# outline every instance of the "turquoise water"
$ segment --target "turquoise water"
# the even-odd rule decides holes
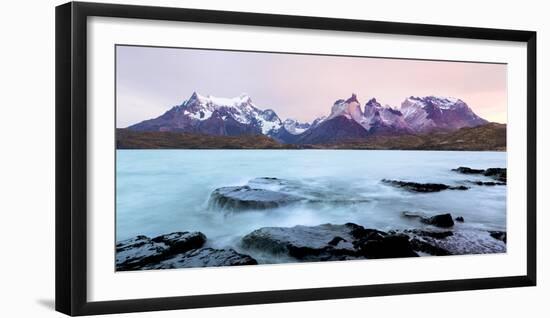
[[[208,244],[215,247],[236,247],[239,238],[255,229],[265,226],[286,226],[352,222],[371,228],[384,230],[422,227],[417,221],[401,217],[401,211],[423,211],[429,214],[448,212],[466,219],[462,227],[495,230],[506,230],[506,186],[473,186],[469,191],[446,191],[424,194],[408,192],[382,184],[380,180],[385,178],[418,182],[435,182],[453,185],[466,184],[465,180],[491,180],[484,177],[464,175],[452,172],[452,168],[463,166],[475,168],[506,167],[506,152],[402,151],[330,150],[117,150],[116,239],[120,240],[139,235],[153,236],[176,231],[201,231],[209,238]],[[229,213],[209,208],[208,201],[211,191],[220,187],[245,184],[255,177],[274,177],[298,181],[303,184],[303,191],[314,188],[328,198],[362,199],[360,204],[312,204],[300,203],[278,209]]]

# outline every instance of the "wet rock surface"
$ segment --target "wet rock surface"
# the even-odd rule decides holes
[[[155,242],[145,236],[137,236],[134,238],[122,241],[116,245],[116,259],[115,261],[117,270],[133,270],[151,262],[155,262],[161,260],[163,255],[167,253],[169,249],[169,246],[162,242]]]
[[[431,236],[424,236],[411,233],[411,243],[416,250],[424,252],[428,254],[437,256],[446,255],[484,254],[495,253],[506,253],[506,244],[502,241],[496,240],[490,236],[488,232],[480,230],[465,230],[455,231],[454,230],[453,235],[442,238]]]
[[[275,208],[299,201],[303,199],[299,197],[281,192],[264,189],[256,189],[246,185],[244,186],[236,186],[219,188],[213,191],[210,198],[210,204],[218,207],[222,209],[239,210],[262,209],[268,209]]]
[[[440,214],[432,216],[427,216],[425,213],[419,212],[402,211],[402,216],[409,218],[418,218],[422,223],[436,226],[445,228],[452,227],[454,224],[453,218],[450,213]]]
[[[121,271],[168,268],[191,267],[241,265],[256,264],[257,262],[249,256],[238,253],[231,249],[215,249],[203,247],[206,241],[206,236],[200,232],[176,232],[151,238],[142,235],[126,240],[119,242],[116,246],[116,270]]]
[[[281,179],[272,177],[261,177],[249,180],[246,185],[222,187],[214,190],[211,194],[208,205],[212,208],[229,211],[263,210],[277,208],[295,203],[320,204],[350,205],[359,204],[370,202],[370,200],[359,195],[351,195],[348,193],[335,194],[332,190],[329,196],[326,188],[317,188],[311,184],[303,184],[301,181]]]
[[[504,242],[505,244],[507,240],[507,233],[503,231],[489,231],[491,237],[495,238],[496,239]]]
[[[426,237],[430,237],[438,239],[443,239],[445,238],[453,235],[453,231],[430,231],[417,229],[413,229],[411,230],[405,230],[404,233],[409,234],[413,234],[417,236]]]
[[[155,237],[151,241],[158,243],[164,243],[169,247],[169,251],[167,251],[167,254],[175,254],[185,252],[189,250],[203,246],[206,241],[206,237],[203,233],[199,232],[176,232],[167,234]]]
[[[445,214],[435,215],[435,216],[424,218],[420,218],[421,222],[439,227],[450,227],[454,226],[454,222],[452,217],[451,214],[447,213]]]
[[[482,174],[486,171],[483,169],[475,169],[467,167],[459,167],[455,169],[452,169],[452,171],[455,171],[464,174]]]
[[[473,254],[501,253],[506,252],[506,244],[501,240],[493,238],[490,232],[479,230],[426,230],[422,229],[392,230],[387,232],[365,228],[359,225],[351,223],[341,225],[325,224],[314,226],[274,227],[262,228],[254,231],[243,237],[241,244],[246,250],[285,256],[301,261],[326,261],[362,259],[391,258],[425,256],[431,255],[436,256]]]
[[[223,266],[254,265],[259,263],[254,257],[255,253],[282,256],[286,259],[307,262],[428,256],[499,253],[506,253],[506,232],[463,229],[453,231],[440,229],[413,229],[382,231],[368,228],[352,223],[340,224],[342,225],[324,224],[315,226],[269,227],[260,228],[242,237],[240,245],[244,252],[229,248],[220,249],[204,246],[206,238],[201,232],[177,232],[159,236],[152,239],[145,236],[140,236],[117,243],[116,266],[117,271]]]
[[[489,177],[499,181],[494,184],[490,182],[482,182],[477,185],[485,185],[489,186],[496,185],[505,185],[507,181],[507,168],[498,168],[478,169],[474,169],[467,167],[460,167],[451,170],[462,174],[481,175]],[[473,181],[473,182],[477,184],[477,181]]]
[[[415,257],[420,256],[414,251],[407,235],[399,234],[392,234],[390,235],[380,235],[376,237],[369,237],[358,241],[357,245],[359,249],[358,254],[368,259],[387,258]]]
[[[202,267],[227,266],[252,265],[258,264],[256,260],[247,255],[238,253],[233,249],[217,249],[206,247],[207,248],[194,249],[182,254],[175,255],[159,262],[147,265],[142,269],[172,269],[179,268]]]
[[[480,181],[467,181],[470,183],[480,186],[493,186],[506,185],[506,183],[505,182],[501,182],[487,181],[488,182]]]
[[[289,256],[301,261],[320,261],[371,258],[385,258],[418,256],[412,249],[406,237],[401,235],[392,235],[385,232],[372,229],[367,229],[354,223],[347,223],[342,225],[324,224],[316,226],[268,227],[256,230],[243,237],[242,242],[243,247],[269,253]]]
[[[383,178],[382,182],[389,185],[396,187],[402,188],[409,191],[414,192],[419,192],[423,193],[432,192],[437,192],[445,190],[468,190],[469,188],[463,185],[456,186],[452,186],[444,184],[438,183],[420,183],[405,181],[384,179]]]

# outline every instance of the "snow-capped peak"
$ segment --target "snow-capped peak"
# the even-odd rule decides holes
[[[411,96],[404,101],[401,105],[401,111],[407,124],[416,131],[429,131],[435,129],[456,129],[464,127],[472,127],[488,122],[476,115],[465,102],[460,99],[453,97],[432,96],[420,97]]]
[[[403,101],[402,107],[417,106],[424,108],[429,106],[434,107],[441,109],[447,110],[453,108],[456,104],[456,106],[466,104],[461,100],[454,97],[433,96],[419,97],[412,96]]]
[[[193,101],[197,101],[204,105],[211,105],[219,107],[233,107],[238,106],[244,104],[252,104],[252,100],[251,100],[250,96],[244,93],[236,97],[230,98],[218,97],[210,95],[205,96],[198,93],[194,92],[189,100],[183,103],[188,104]]]
[[[204,95],[194,92],[188,100],[179,107],[179,111],[183,111],[183,114],[193,119],[202,121],[211,118],[213,114],[217,114],[216,116],[224,120],[231,118],[241,124],[259,126],[263,134],[269,133],[269,131],[279,129],[282,123],[276,113],[270,109],[262,110],[253,103],[251,97],[245,93],[233,98],[218,97],[210,95]]]

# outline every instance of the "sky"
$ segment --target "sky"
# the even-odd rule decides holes
[[[249,95],[256,106],[261,109],[273,108],[282,120],[289,118],[308,122],[323,115],[329,115],[333,103],[339,99],[347,99],[354,92],[362,106],[374,96],[381,104],[398,108],[408,96],[448,96],[462,99],[481,117],[494,122],[507,123],[507,94],[506,65],[500,64],[356,57],[308,55],[212,50],[130,46],[117,46],[116,72],[117,128],[123,128],[146,119],[158,117],[166,111],[188,99],[195,91],[200,94],[231,98],[245,93]]]

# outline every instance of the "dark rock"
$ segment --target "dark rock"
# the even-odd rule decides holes
[[[248,265],[257,264],[256,260],[247,255],[240,254],[231,249],[215,249],[202,247],[206,241],[206,236],[200,232],[176,232],[168,234],[161,235],[151,239],[145,236],[140,236],[118,243],[116,247],[116,269],[119,271],[172,268],[215,266]]]
[[[440,227],[453,227],[454,223],[452,216],[448,213],[431,216],[427,216],[421,212],[417,212],[403,211],[402,214],[404,217],[411,218],[417,218],[423,223],[432,225]]]
[[[449,189],[454,190],[467,190],[470,188],[463,185],[461,185],[459,186],[450,187]]]
[[[203,233],[199,232],[175,232],[168,234],[158,236],[152,239],[153,242],[160,243],[164,243],[170,247],[170,248],[167,254],[176,254],[188,251],[194,249],[202,247],[206,241],[206,237]]]
[[[246,185],[244,186],[222,187],[213,191],[210,198],[210,204],[225,209],[237,210],[266,209],[275,208],[302,200],[302,198],[281,192],[264,189],[256,189]]]
[[[505,244],[507,241],[507,233],[503,231],[489,231],[491,237],[492,237],[496,239],[504,242]]]
[[[233,210],[268,209],[275,208],[300,201],[301,203],[312,204],[351,205],[362,204],[371,201],[359,194],[355,195],[338,191],[329,191],[324,187],[298,180],[286,179],[282,179],[274,177],[259,177],[250,180],[244,186],[225,187],[217,189],[211,194],[210,201],[210,207]]]
[[[407,235],[389,235],[387,236],[373,239],[371,238],[365,239],[362,243],[364,244],[359,244],[359,255],[362,255],[369,259],[388,258],[417,257],[418,255],[412,248]]]
[[[454,171],[465,174],[478,174],[493,178],[500,182],[505,184],[507,181],[507,168],[489,168],[484,170],[482,169],[474,169],[467,167],[460,167],[456,169],[451,170]],[[478,185],[494,185],[489,183],[482,183]],[[497,183],[496,185],[502,185]]]
[[[417,192],[424,192],[422,193],[431,192],[437,192],[445,190],[468,190],[469,188],[463,185],[457,186],[450,186],[445,184],[435,183],[421,183],[393,180],[383,179],[382,182],[397,187],[405,189],[410,191]]]
[[[346,240],[341,237],[337,236],[335,237],[329,242],[328,243],[329,245],[336,246],[342,241],[344,242],[348,242]]]
[[[135,269],[143,266],[148,263],[160,261],[168,252],[170,248],[168,245],[163,242],[155,242],[145,236],[140,235],[120,242],[116,244],[116,259],[115,261],[116,269],[122,271]]]
[[[426,237],[430,237],[440,239],[442,239],[453,235],[453,231],[430,231],[415,229],[411,230],[406,230],[403,232],[407,233],[411,233],[419,236]]]
[[[346,259],[346,256],[356,256],[356,250],[352,242],[356,240],[352,233],[358,230],[358,225],[347,224],[343,225],[322,224],[317,226],[302,226],[300,225],[288,228],[282,227],[267,227],[256,230],[243,237],[242,244],[244,248],[257,250],[274,254],[284,254],[299,260],[310,261],[337,260]]]
[[[493,186],[502,185],[506,185],[506,183],[504,182],[500,182],[486,181],[488,182],[480,181],[469,181],[470,183],[475,184],[479,186]]]
[[[443,248],[436,246],[416,238],[412,238],[410,242],[412,249],[416,251],[425,253],[436,256],[444,256],[451,255],[451,253],[447,250]]]
[[[461,216],[458,217],[457,218],[456,216],[455,221],[463,223],[464,222],[464,218]]]
[[[500,240],[496,240],[489,235],[486,231],[480,230],[461,230],[459,231],[454,231],[453,235],[440,238],[429,236],[423,236],[421,232],[416,233],[408,232],[411,238],[411,244],[414,250],[434,255],[457,255],[478,254],[501,253],[506,252],[506,244]]]
[[[351,230],[350,234],[354,237],[353,238],[357,240],[368,238],[375,238],[382,237],[388,235],[388,233],[374,229],[368,229],[356,224],[352,223],[346,223],[345,226],[352,229]]]
[[[452,227],[454,224],[453,218],[452,218],[451,214],[447,213],[448,214],[443,214],[437,215],[427,218],[420,218],[421,222],[439,227]]]
[[[460,167],[451,170],[453,171],[465,174],[481,174],[485,172],[485,170],[481,169],[474,169],[467,167]]]
[[[206,236],[200,232],[176,232],[159,236],[152,239],[146,236],[141,235],[134,238],[122,241],[116,245],[116,268],[121,271],[128,270],[140,269],[146,265],[159,262],[173,255],[181,253],[194,249],[202,247],[206,241]]]
[[[483,175],[491,177],[499,181],[503,182],[507,182],[507,169],[505,168],[487,168],[483,174]]]
[[[243,248],[258,250],[264,252],[289,256],[301,261],[324,261],[369,258],[389,258],[418,256],[412,249],[408,241],[408,237],[402,234],[394,235],[372,229],[367,229],[352,222],[342,225],[325,224],[317,226],[297,226],[289,228],[275,227],[263,228],[253,231],[242,239]]]
[[[142,269],[166,269],[181,268],[204,267],[225,266],[254,265],[258,264],[256,260],[249,256],[244,254],[241,254],[232,249],[215,249],[207,247],[207,248],[194,249],[187,252],[173,256],[157,263],[147,265]]]

